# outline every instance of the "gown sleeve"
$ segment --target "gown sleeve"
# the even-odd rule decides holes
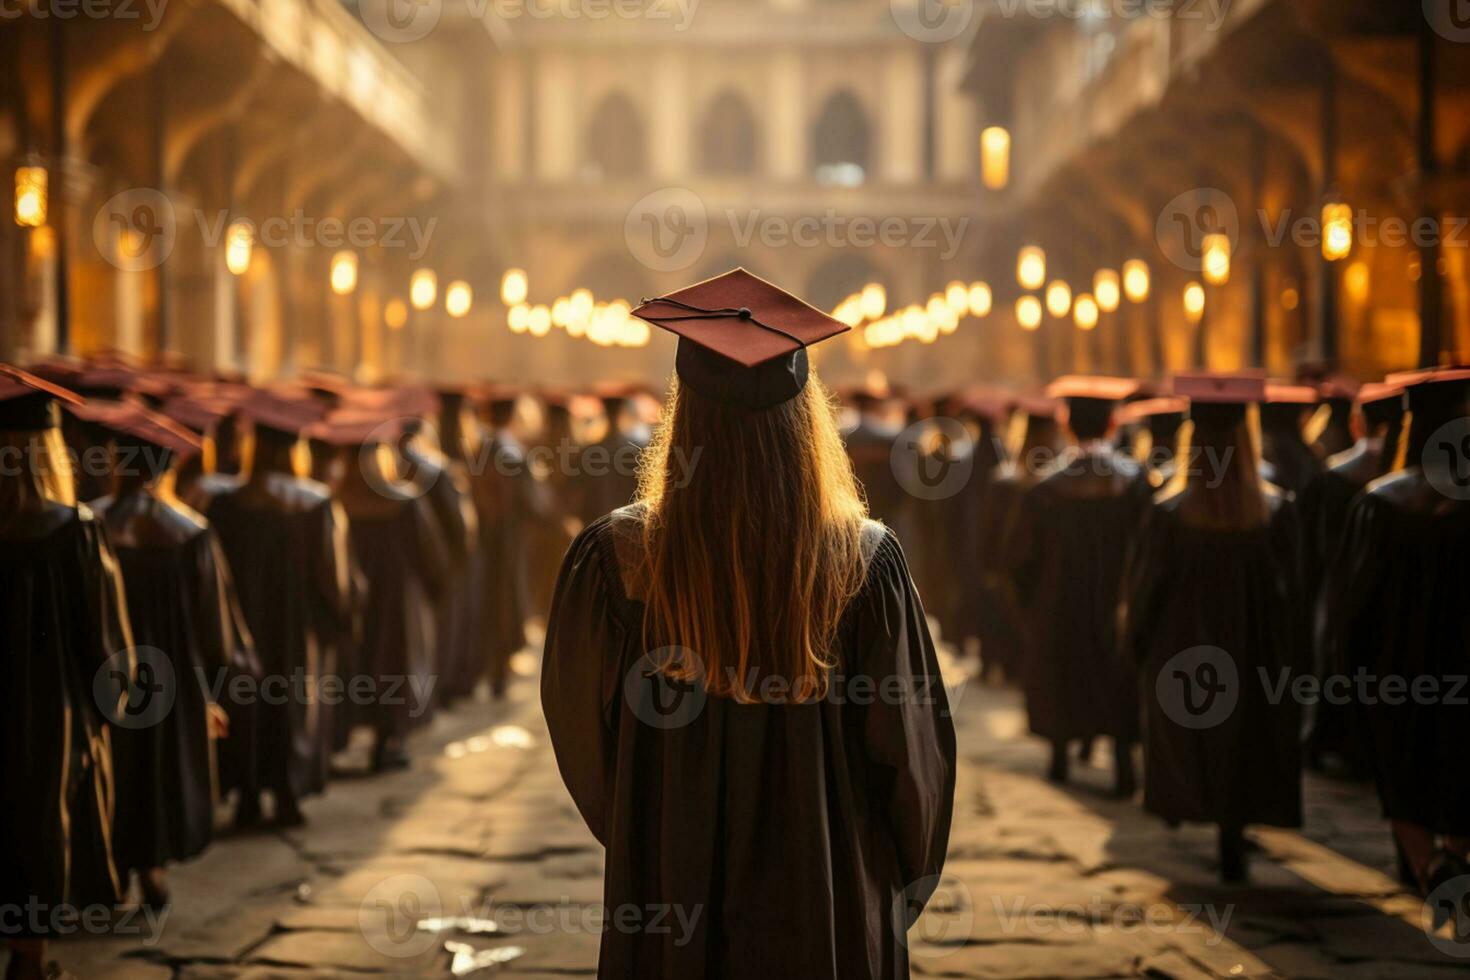
[[[1119,638],[1120,663],[1139,665],[1146,657],[1145,641],[1152,631],[1162,592],[1161,586],[1168,571],[1166,539],[1168,517],[1156,505],[1152,504],[1144,509],[1141,522],[1129,548],[1124,568],[1121,599],[1118,609],[1117,634]]]
[[[605,846],[607,817],[611,808],[616,720],[609,707],[616,703],[620,654],[626,640],[626,629],[616,616],[614,585],[608,581],[601,541],[607,522],[600,519],[583,530],[570,546],[559,573],[548,620],[541,680],[541,700],[555,755],[563,780],[589,829]]]
[[[878,772],[876,782],[895,842],[904,886],[911,900],[910,914],[915,920],[936,886],[944,861],[952,819],[956,772],[956,739],[951,711],[923,607],[912,582],[901,547],[893,536],[886,533],[871,561],[857,621],[856,673],[874,682],[875,695],[864,710],[862,742],[869,764]]]

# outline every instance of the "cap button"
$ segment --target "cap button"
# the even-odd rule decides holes
[[[742,307],[737,310],[739,318],[744,319],[751,319],[752,315],[751,310],[747,307]]]

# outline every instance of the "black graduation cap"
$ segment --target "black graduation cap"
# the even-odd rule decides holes
[[[768,409],[793,398],[803,390],[810,370],[805,348],[850,329],[846,324],[815,308],[791,294],[741,268],[659,297],[646,299],[632,314],[679,337],[675,366],[680,380],[701,395],[754,410]]]
[[[165,451],[173,458],[186,459],[201,451],[202,441],[199,436],[168,416],[140,405],[124,403],[116,403],[96,421],[110,433],[115,443],[120,446],[151,447]]]
[[[36,431],[57,427],[59,420],[53,408],[55,402],[60,401],[72,404],[81,404],[84,400],[72,391],[29,373],[5,364],[0,364],[0,431]]]

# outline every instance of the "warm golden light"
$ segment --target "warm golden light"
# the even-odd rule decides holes
[[[1281,293],[1281,301],[1283,308],[1289,311],[1293,311],[1298,308],[1300,301],[1300,296],[1298,290],[1294,287],[1288,287]]]
[[[1121,288],[1119,275],[1117,271],[1110,269],[1100,269],[1095,273],[1093,294],[1097,305],[1100,311],[1106,313],[1114,312],[1120,304],[1121,296]]]
[[[249,222],[241,220],[230,224],[226,234],[225,260],[228,271],[237,276],[244,275],[250,267],[253,249],[254,231]]]
[[[523,270],[514,268],[506,271],[502,279],[500,294],[503,303],[508,306],[513,306],[523,303],[528,295],[528,276]]]
[[[833,317],[850,327],[856,327],[863,321],[864,317],[861,304],[861,296],[854,294],[842,301],[832,313]]]
[[[1353,245],[1353,216],[1351,207],[1344,203],[1334,202],[1324,205],[1322,212],[1322,255],[1328,261],[1337,261],[1347,257],[1350,253]]]
[[[1046,307],[1052,316],[1060,318],[1066,316],[1072,305],[1072,293],[1069,285],[1065,281],[1055,280],[1048,285],[1045,295]]]
[[[414,309],[424,311],[433,307],[437,297],[437,276],[432,270],[425,268],[414,271],[411,277],[410,284],[410,302]]]
[[[544,336],[549,333],[551,322],[549,308],[544,305],[537,305],[530,308],[527,322],[529,332],[534,336]]]
[[[1017,271],[1017,278],[1020,285],[1026,289],[1039,289],[1045,281],[1046,271],[1046,259],[1044,251],[1038,246],[1028,246],[1021,249],[1018,256]]]
[[[1132,259],[1124,263],[1123,270],[1123,289],[1126,296],[1131,302],[1140,303],[1148,298],[1150,290],[1150,271],[1146,262],[1140,259]]]
[[[526,333],[529,327],[530,307],[522,303],[514,306],[509,310],[507,318],[509,329],[515,333]]]
[[[944,296],[944,300],[948,307],[957,316],[962,316],[968,311],[969,303],[968,288],[963,282],[953,281],[947,285]]]
[[[33,166],[18,167],[15,174],[15,221],[19,226],[35,228],[44,225],[47,219],[48,205],[48,173],[43,167]]]
[[[397,331],[403,329],[408,319],[408,306],[401,298],[393,298],[384,307],[384,319],[387,326],[392,330]]]
[[[447,285],[445,292],[445,310],[452,318],[462,318],[470,312],[472,306],[473,294],[470,286],[466,281],[458,280]]]
[[[1358,305],[1364,305],[1368,300],[1370,289],[1370,271],[1366,263],[1358,260],[1348,267],[1344,275],[1344,285],[1351,301]]]
[[[992,291],[986,282],[974,282],[969,288],[967,297],[970,316],[983,317],[988,315],[992,308],[993,300]]]
[[[1206,282],[1212,285],[1224,285],[1229,281],[1231,261],[1231,246],[1228,236],[1222,233],[1214,233],[1205,236],[1203,240],[1202,261],[1202,272]]]
[[[1042,304],[1035,296],[1026,295],[1021,297],[1016,301],[1015,310],[1017,321],[1022,328],[1029,331],[1037,329],[1042,322]]]
[[[1186,316],[1190,323],[1195,324],[1199,323],[1203,316],[1205,308],[1206,298],[1203,286],[1197,282],[1191,282],[1186,287],[1183,294],[1183,305]]]
[[[860,304],[862,316],[869,320],[875,320],[882,317],[886,311],[887,305],[886,289],[880,284],[875,282],[866,285],[860,295]]]
[[[981,153],[982,179],[985,186],[992,190],[1000,190],[1007,186],[1009,179],[1009,171],[1011,138],[1009,132],[1001,127],[991,126],[981,132]]]
[[[353,292],[356,288],[358,276],[358,256],[354,251],[344,250],[335,254],[331,262],[330,271],[330,283],[332,291],[338,295],[347,295]]]
[[[1077,327],[1085,331],[1089,331],[1095,328],[1099,320],[1099,307],[1094,298],[1089,294],[1084,293],[1077,296],[1073,309],[1074,319]]]
[[[555,327],[566,328],[571,318],[571,307],[570,300],[565,297],[558,297],[552,304],[550,308],[551,325]]]

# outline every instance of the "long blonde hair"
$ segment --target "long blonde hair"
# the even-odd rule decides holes
[[[1165,493],[1184,495],[1180,502],[1180,516],[1191,525],[1223,530],[1235,530],[1260,527],[1269,521],[1269,506],[1260,473],[1261,460],[1259,415],[1256,406],[1218,406],[1198,403],[1191,407],[1190,423],[1181,429],[1175,474]]]
[[[708,398],[675,383],[658,431],[642,462],[639,497],[644,509],[641,581],[647,586],[644,646],[671,645],[690,654],[660,665],[669,676],[702,683],[709,692],[751,704],[763,679],[774,677],[797,703],[824,697],[833,663],[832,646],[843,611],[861,586],[865,572],[861,543],[866,508],[837,429],[835,406],[814,374],[798,396],[771,409],[752,411]]]

